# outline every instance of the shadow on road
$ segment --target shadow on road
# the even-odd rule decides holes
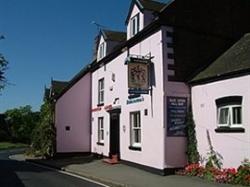
[[[24,187],[22,180],[26,180],[24,179],[20,179],[18,175],[16,174],[19,172],[44,172],[48,171],[48,170],[30,165],[27,164],[23,162],[11,160],[4,159],[0,159],[0,186],[3,187]]]
[[[82,164],[89,163],[95,160],[96,158],[94,156],[90,155],[85,155],[87,156],[76,156],[62,157],[58,157],[50,159],[33,159],[35,160],[29,159],[28,161],[34,162],[40,164],[46,165],[51,167],[56,168],[58,169],[63,168],[69,165],[78,164]]]

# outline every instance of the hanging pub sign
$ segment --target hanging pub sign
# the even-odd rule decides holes
[[[138,58],[129,57],[127,60],[128,68],[128,82],[129,94],[148,94],[149,92],[149,71],[150,59]]]
[[[187,107],[187,98],[183,97],[167,97],[167,136],[186,136],[186,125]]]

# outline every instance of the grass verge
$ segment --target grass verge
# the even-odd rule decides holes
[[[0,151],[3,150],[11,149],[18,148],[23,148],[29,146],[27,144],[19,143],[4,142],[0,142]]]

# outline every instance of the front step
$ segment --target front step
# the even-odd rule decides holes
[[[110,164],[117,164],[118,162],[118,155],[111,155],[111,158],[103,159],[103,162]]]

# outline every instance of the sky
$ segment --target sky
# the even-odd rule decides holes
[[[10,109],[31,104],[33,111],[38,111],[42,102],[45,85],[49,86],[52,78],[56,80],[68,81],[87,64],[91,63],[94,38],[98,33],[98,28],[93,23],[93,21],[104,26],[108,29],[114,30],[125,31],[125,21],[131,0],[94,0],[90,1],[82,0],[0,0],[0,35],[4,35],[5,39],[0,41],[0,53],[4,55],[9,62],[9,66],[6,72],[6,77],[9,83],[0,94],[0,113]]]

